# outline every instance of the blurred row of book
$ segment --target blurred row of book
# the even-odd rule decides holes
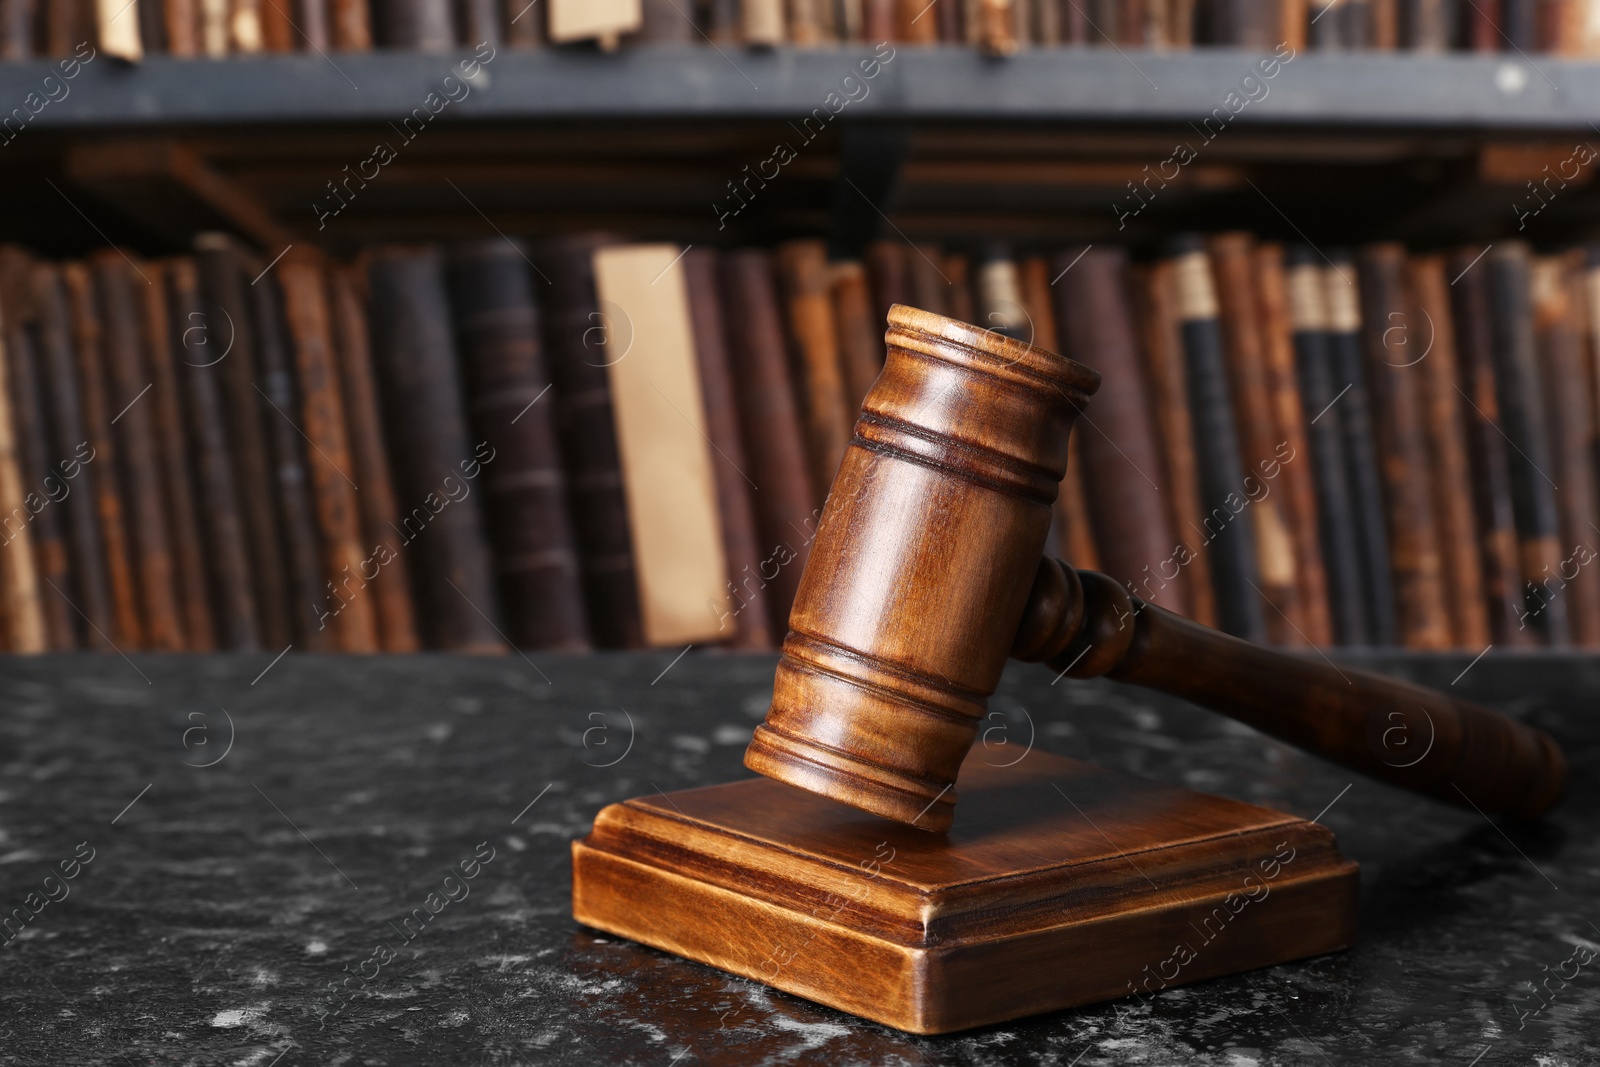
[[[818,47],[855,42],[967,46],[1000,56],[1033,46],[1178,49],[1211,45],[1263,50],[1393,50],[1600,54],[1600,0],[1000,0],[370,0],[3,0],[0,4],[0,59],[80,55],[84,43],[123,60],[137,61],[147,54],[219,58],[236,54],[367,51],[375,47],[441,52],[484,45],[535,48],[554,43],[598,41],[605,49],[631,43],[695,46]]]
[[[1282,645],[1381,645],[1427,649],[1600,644],[1600,381],[1600,267],[1581,251],[1537,255],[1516,242],[1432,254],[1380,243],[1349,254],[1225,235],[1175,237],[1157,259],[1135,263],[1121,247],[1088,246],[1039,255],[880,240],[857,261],[830,261],[820,240],[723,251],[589,237],[372,247],[347,264],[293,251],[270,263],[221,234],[200,237],[192,255],[146,261],[113,247],[67,263],[0,248],[0,633],[10,651],[278,649],[374,651],[633,648],[704,644],[770,649],[781,637],[828,489],[882,360],[886,309],[902,302],[1018,337],[1095,367],[1104,382],[1078,423],[1049,546],[1075,565],[1109,572],[1145,599],[1249,639]]]

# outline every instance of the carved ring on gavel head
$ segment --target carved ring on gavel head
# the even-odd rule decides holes
[[[766,721],[756,730],[744,763],[764,775],[933,832],[950,828],[956,801],[954,783],[1009,656],[1045,663],[1076,678],[1102,675],[1181,696],[1358,771],[1445,801],[1519,817],[1534,817],[1554,805],[1564,793],[1566,761],[1551,738],[1512,719],[1409,683],[1255,646],[1142,602],[1109,577],[1042,557],[1073,422],[1099,384],[1099,374],[1057,354],[942,316],[899,305],[890,310],[885,368],[866,401],[825,506],[795,603]],[[1428,745],[1416,760],[1396,760],[1373,739],[1391,735],[1398,723]]]

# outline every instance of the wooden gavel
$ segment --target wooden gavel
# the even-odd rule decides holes
[[[791,616],[770,708],[744,756],[747,768],[897,821],[936,831],[950,828],[956,801],[953,785],[1009,655],[1076,677],[1104,676],[1180,696],[1347,767],[1439,800],[1529,819],[1557,804],[1565,790],[1566,760],[1550,736],[1502,715],[1409,683],[1253,645],[1139,600],[1110,577],[1042,557],[1073,422],[1099,384],[1099,374],[1058,354],[944,317],[897,304],[890,312],[885,368],[868,396],[826,504]]]

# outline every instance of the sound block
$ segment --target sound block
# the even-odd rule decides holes
[[[1151,995],[1164,988],[1341,949],[1354,937],[1358,867],[1340,856],[1332,833],[1316,823],[1256,806],[1151,782],[1083,762],[1035,751],[1010,766],[991,765],[997,751],[979,747],[963,765],[954,825],[942,835],[888,821],[765,778],[628,800],[602,809],[588,838],[573,843],[573,912],[577,921],[911,1033],[944,1033],[1112,998]]]

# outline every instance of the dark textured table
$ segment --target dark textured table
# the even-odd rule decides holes
[[[995,703],[986,743],[1038,747],[1309,816],[1319,814],[1362,868],[1361,941],[1345,953],[1167,991],[1149,1001],[1093,1006],[943,1038],[915,1038],[575,925],[568,915],[569,845],[607,802],[742,776],[740,753],[769,696],[772,658],[693,653],[644,656],[352,659],[264,656],[0,659],[0,906],[13,921],[0,955],[0,1063],[256,1065],[355,1064],[1081,1064],[1592,1064],[1600,1062],[1600,957],[1600,879],[1596,776],[1600,769],[1600,659],[1484,658],[1452,690],[1529,717],[1561,738],[1574,765],[1572,797],[1540,826],[1508,827],[1357,779],[1239,726],[1143,691],[1063,680],[1014,664]],[[1446,686],[1471,657],[1378,660],[1387,669]]]

